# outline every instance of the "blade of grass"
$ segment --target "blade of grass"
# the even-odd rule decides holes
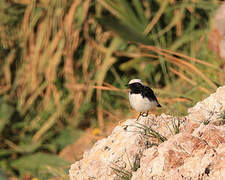
[[[152,29],[159,20],[166,8],[169,2],[169,0],[165,0],[161,2],[160,8],[156,14],[155,15],[151,22],[148,24],[144,32],[145,35],[147,35]]]
[[[193,85],[196,86],[197,86],[197,83],[194,81],[185,76],[184,74],[175,70],[174,68],[170,67],[170,69],[173,73],[177,75],[181,78]],[[210,91],[206,89],[205,88],[200,86],[201,87],[198,87],[200,90],[208,94],[210,94]]]
[[[161,51],[158,47],[143,45],[139,44],[141,48],[144,48],[150,50],[159,54],[165,57],[166,60],[172,63],[175,62],[176,62],[183,66],[187,67],[191,70],[192,70],[197,74],[204,80],[212,87],[215,89],[218,87],[205,75],[193,65],[187,62],[182,59],[174,57],[168,54]]]

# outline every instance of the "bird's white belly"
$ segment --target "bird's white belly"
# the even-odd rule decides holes
[[[149,99],[145,97],[144,99],[141,94],[132,94],[134,93],[130,94],[129,92],[129,100],[132,107],[133,108],[137,111],[140,112],[145,112],[149,110],[154,108],[157,104],[157,102],[155,101],[149,101]]]

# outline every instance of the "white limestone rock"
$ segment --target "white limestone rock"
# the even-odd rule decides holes
[[[225,127],[220,116],[225,109],[225,86],[217,89],[216,93],[212,94],[207,98],[189,110],[188,116],[182,118],[178,118],[163,114],[160,116],[148,115],[150,116],[140,118],[137,123],[134,119],[130,119],[121,124],[116,127],[110,136],[97,142],[92,149],[84,153],[83,159],[74,163],[70,168],[69,175],[71,180],[86,180],[90,179],[107,180],[118,180],[123,175],[132,180],[149,179],[165,179],[169,180],[180,179],[220,179],[225,176]],[[160,141],[160,138],[151,137],[146,130],[146,127],[153,129],[162,136],[164,141]],[[179,133],[175,135],[174,121],[176,125],[178,121],[180,122]]]

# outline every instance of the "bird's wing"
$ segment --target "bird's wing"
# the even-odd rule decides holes
[[[159,104],[157,99],[152,89],[146,86],[144,86],[142,94],[143,97],[147,97],[150,101],[155,101]]]

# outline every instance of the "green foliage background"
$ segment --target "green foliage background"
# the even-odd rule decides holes
[[[102,131],[106,122],[112,120],[110,114],[122,119],[131,116],[125,86],[131,78],[140,78],[155,90],[164,108],[158,111],[175,115],[186,115],[187,108],[216,90],[216,88],[224,83],[224,71],[221,67],[222,61],[208,49],[207,37],[209,33],[212,14],[219,5],[220,1],[214,0],[118,0],[83,0],[17,1],[11,1],[1,0],[0,5],[0,136],[0,175],[4,175],[24,178],[24,174],[29,173],[33,177],[44,179],[54,176],[65,178],[68,171],[69,163],[57,156],[61,150],[81,136],[86,127],[99,127]]]

